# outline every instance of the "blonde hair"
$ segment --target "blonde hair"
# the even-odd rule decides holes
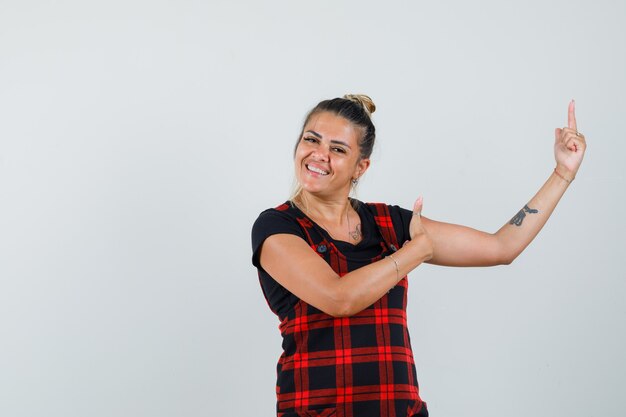
[[[376,107],[373,101],[369,96],[362,94],[347,94],[342,97],[344,98],[353,101],[361,105],[366,112],[371,118],[371,114],[375,112]]]

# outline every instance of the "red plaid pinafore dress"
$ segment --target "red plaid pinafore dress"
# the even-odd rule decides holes
[[[391,417],[428,416],[426,405],[420,398],[415,366],[409,336],[406,313],[408,282],[405,276],[393,289],[372,305],[354,316],[342,318],[333,317],[300,300],[279,325],[283,341],[283,351],[277,367],[277,417]],[[283,204],[276,209],[287,213],[299,223],[311,248],[323,258],[340,277],[351,271],[350,263],[333,242],[327,240],[310,220],[288,204]],[[399,248],[388,206],[384,204],[367,204],[367,210],[374,215],[381,237],[381,254],[371,259],[373,263]]]

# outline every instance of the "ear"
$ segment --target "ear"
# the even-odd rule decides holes
[[[370,165],[370,159],[368,158],[362,158],[357,164],[357,165],[355,169],[355,173],[354,178],[359,178],[366,172]]]

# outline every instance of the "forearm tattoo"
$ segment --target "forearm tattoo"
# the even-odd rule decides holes
[[[526,213],[533,214],[538,213],[538,209],[532,209],[525,205],[510,221],[509,223],[517,226],[521,226],[523,221],[526,216]]]

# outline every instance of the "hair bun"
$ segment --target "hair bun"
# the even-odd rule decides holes
[[[363,107],[366,112],[370,115],[376,111],[376,107],[373,101],[369,96],[362,94],[346,94],[343,98],[350,100],[359,104]]]

